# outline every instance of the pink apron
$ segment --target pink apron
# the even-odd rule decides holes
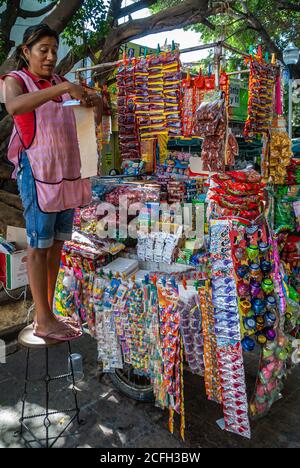
[[[8,159],[16,166],[12,177],[16,178],[19,161],[20,153],[25,150],[30,162],[37,191],[38,205],[43,212],[57,212],[86,205],[91,202],[91,188],[89,179],[81,179],[81,166],[75,119],[73,111],[70,107],[63,107],[62,102],[49,101],[34,110],[35,122],[35,134],[31,145],[26,148],[22,142],[20,132],[15,124],[8,148]],[[17,75],[22,78],[29,92],[35,92],[39,90],[33,80],[25,73],[21,71],[13,71],[9,76]],[[70,94],[64,94],[62,98],[63,102],[71,99]],[[61,79],[54,75],[55,82],[60,83]]]

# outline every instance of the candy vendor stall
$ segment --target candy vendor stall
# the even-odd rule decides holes
[[[184,366],[204,381],[207,398],[220,404],[221,428],[248,438],[252,436],[250,420],[264,415],[279,398],[288,373],[299,361],[300,325],[299,282],[299,159],[293,156],[291,143],[285,130],[277,84],[280,69],[257,55],[249,58],[250,89],[245,137],[262,156],[256,160],[256,168],[234,169],[240,155],[237,139],[229,129],[228,100],[229,78],[219,80],[223,90],[214,90],[216,80],[207,81],[201,73],[193,82],[190,77],[181,82],[179,52],[174,51],[154,56],[122,61],[117,70],[120,151],[124,161],[141,160],[143,143],[152,141],[154,171],[139,180],[93,178],[93,204],[78,211],[72,242],[66,243],[57,285],[55,302],[57,313],[75,315],[97,340],[99,358],[104,368],[127,394],[143,400],[152,396],[158,406],[169,411],[169,429],[174,432],[174,414],[180,414],[180,432],[183,439],[185,428],[184,393]],[[251,400],[247,398],[244,358],[246,353],[260,353],[259,371]],[[129,380],[123,380],[125,368],[141,381],[140,392],[128,392]],[[170,144],[182,140],[182,147]]]

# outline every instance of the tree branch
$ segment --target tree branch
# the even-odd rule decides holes
[[[279,10],[284,10],[296,12],[300,12],[300,5],[298,4],[299,5],[292,3],[294,4],[291,4],[285,0],[276,0],[276,3],[280,4],[279,5]]]
[[[144,8],[147,8],[157,3],[157,0],[141,0],[121,9],[118,14],[117,19],[122,18],[131,14]]]
[[[60,33],[62,32],[72,17],[84,3],[84,0],[66,0],[64,1],[60,0],[54,7],[51,11],[48,16],[43,19],[43,23],[46,23],[50,27]]]
[[[13,27],[17,19],[19,13],[20,7],[20,0],[12,0],[9,2],[7,2],[7,6],[5,10],[1,13],[0,18],[0,38],[3,42],[4,46],[1,46],[2,52],[8,55],[11,49],[14,44],[10,39],[10,34]]]
[[[150,34],[172,30],[199,23],[205,23],[208,17],[216,13],[216,9],[209,9],[208,4],[208,0],[185,0],[179,5],[162,11],[149,17],[128,22],[112,30],[108,35],[102,51],[100,62],[110,62],[116,59],[118,54],[118,50],[121,44],[140,37],[146,34]]]
[[[57,4],[58,0],[54,0],[53,2],[43,8],[40,9],[36,11],[33,11],[25,10],[21,8],[19,11],[19,16],[25,19],[28,18],[32,18],[39,17],[51,11],[54,7]]]
[[[244,0],[240,0],[240,3],[244,10],[244,13],[233,7],[231,9],[235,14],[240,15],[240,18],[244,18],[248,26],[248,28],[257,31],[257,32],[263,41],[269,53],[275,53],[280,61],[282,58],[282,51],[273,40],[264,26],[258,18],[253,14]]]

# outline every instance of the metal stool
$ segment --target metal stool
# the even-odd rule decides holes
[[[22,415],[19,421],[21,426],[19,434],[25,443],[25,445],[30,447],[30,443],[35,441],[43,448],[52,448],[57,441],[76,418],[79,425],[84,423],[79,417],[80,411],[78,404],[72,360],[70,358],[70,368],[71,372],[60,376],[52,377],[49,374],[49,348],[62,343],[61,341],[36,337],[33,333],[33,325],[29,325],[21,331],[18,337],[18,344],[27,349],[24,389],[22,400]],[[49,411],[50,382],[60,380],[68,377],[72,377],[72,391],[74,395],[75,408],[67,409],[63,409],[60,411]],[[27,388],[29,383],[35,383],[39,381],[45,382],[45,413],[29,416],[25,416],[25,412],[26,396],[28,395]],[[45,349],[45,377],[38,380],[29,380],[29,366],[30,350],[33,349]],[[73,414],[71,413],[75,413],[69,422],[59,434],[57,437],[49,437],[49,432],[51,424],[49,416],[56,414],[65,413]],[[42,439],[38,439],[26,423],[27,420],[31,420],[39,417],[44,417],[43,425],[45,426],[46,437]],[[33,440],[29,441],[23,436],[24,429],[31,434]],[[67,341],[69,359],[71,354],[71,348],[70,341]],[[51,443],[49,442],[53,439],[56,439]],[[44,445],[41,443],[45,441]]]

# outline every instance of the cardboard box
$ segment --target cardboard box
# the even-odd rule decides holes
[[[27,244],[26,231],[25,229],[8,226],[7,229],[7,235],[6,237],[9,242],[15,242],[17,246],[17,250],[11,254],[0,253],[0,280],[8,290],[13,290],[28,284],[27,265]]]

